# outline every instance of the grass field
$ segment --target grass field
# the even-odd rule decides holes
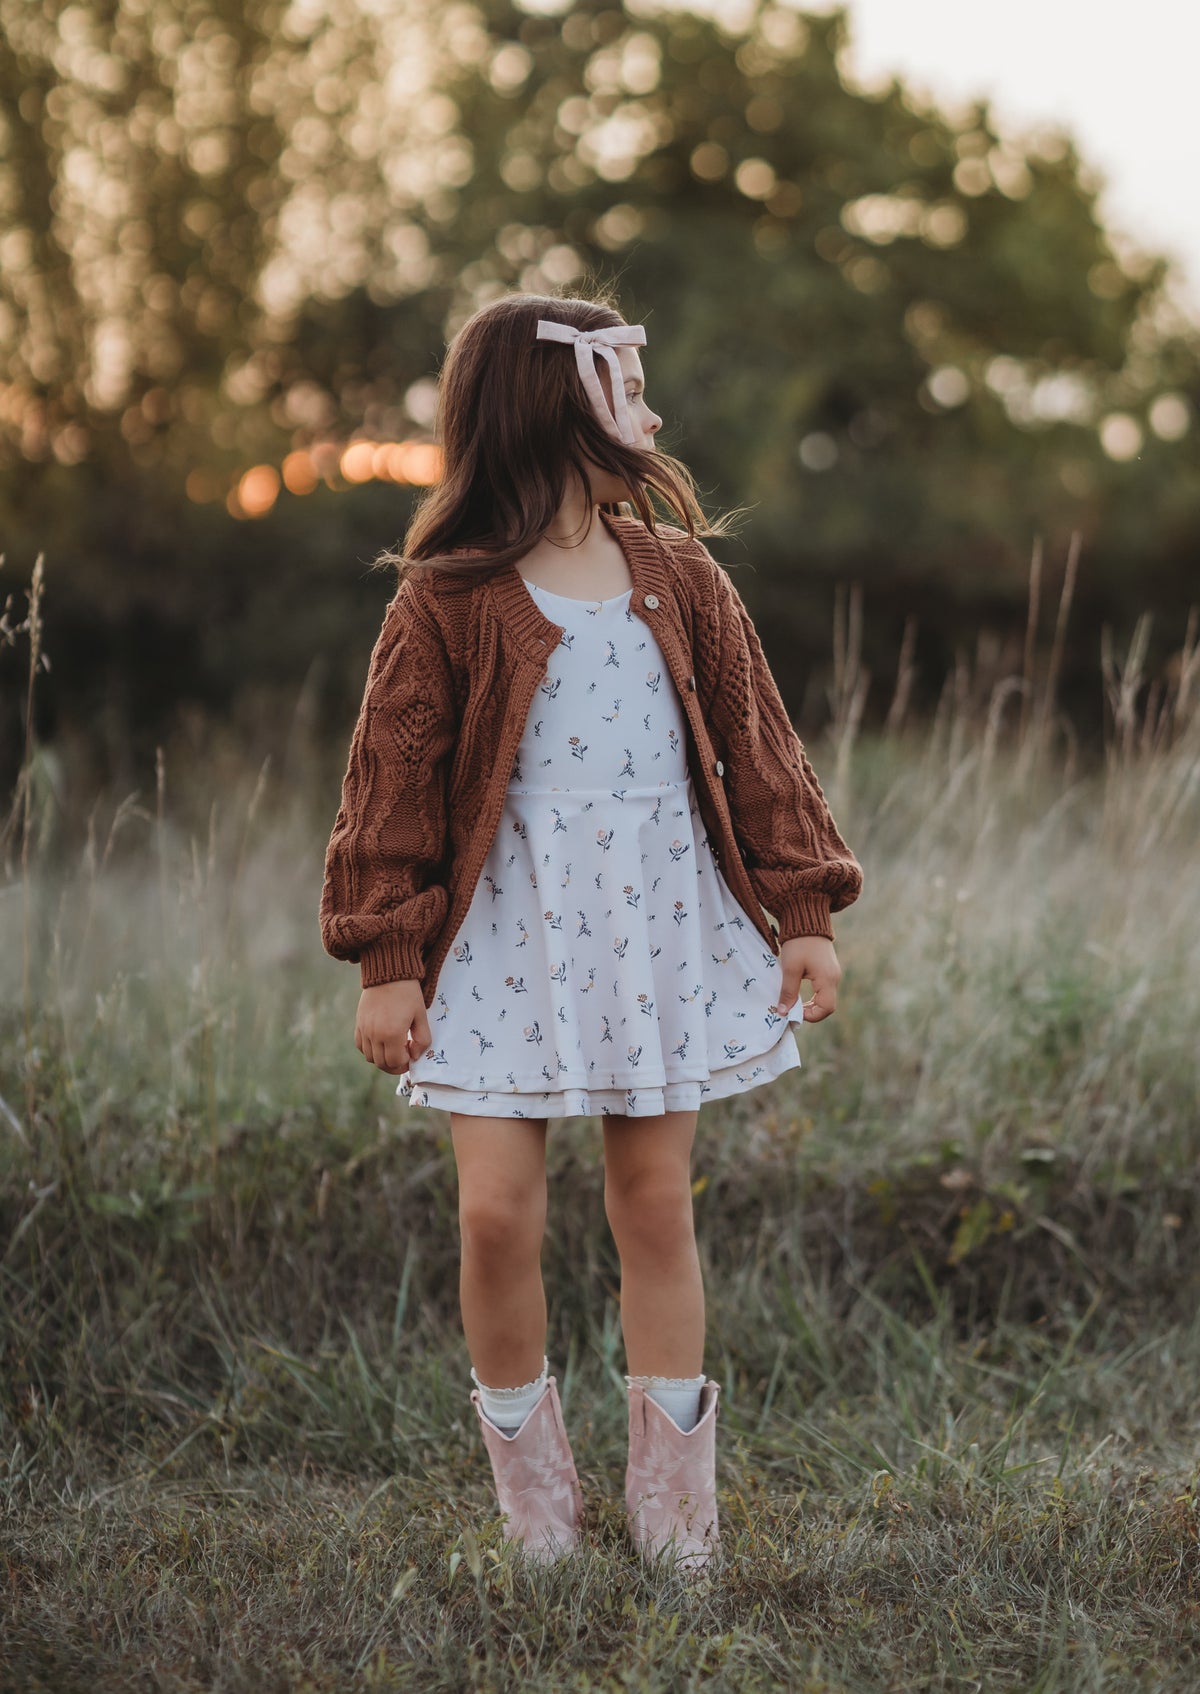
[[[801,1033],[803,1069],[700,1113],[693,1177],[709,1312],[706,1369],[722,1383],[717,1452],[724,1566],[696,1586],[641,1571],[623,1530],[624,1402],[616,1256],[604,1217],[598,1120],[550,1120],[547,1341],[587,1501],[586,1550],[571,1564],[535,1577],[504,1550],[458,1322],[456,1181],[447,1114],[406,1109],[352,1045],[358,973],[323,956],[315,924],[322,854],[337,794],[303,755],[248,768],[219,743],[163,749],[155,790],[100,800],[82,847],[62,838],[50,755],[32,744],[9,820],[0,928],[0,1684],[6,1690],[765,1690],[1193,1690],[1200,1682],[1197,1386],[1200,1382],[1200,671],[1193,631],[1167,691],[1145,693],[1137,653],[1105,662],[1105,752],[1079,754],[1053,711],[1053,678],[1015,693],[959,678],[933,723],[860,735],[844,666],[831,731],[808,746],[839,823],[866,869],[862,901],[834,921],[844,973],[837,1016]]]

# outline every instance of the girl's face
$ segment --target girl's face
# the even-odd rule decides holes
[[[635,445],[645,450],[654,450],[654,434],[662,427],[662,419],[650,410],[645,400],[645,380],[637,348],[632,346],[620,346],[615,349],[621,369],[626,402],[635,435]],[[601,360],[601,382],[610,407],[612,409],[611,373],[607,360]]]
[[[634,434],[634,445],[647,452],[654,450],[656,433],[662,426],[662,418],[649,408],[645,399],[645,380],[637,348],[630,346],[615,347],[621,369],[625,398]],[[593,498],[601,503],[624,499],[629,492],[623,480],[597,467],[593,475]],[[602,388],[611,411],[613,404],[610,368],[607,360],[597,360]]]

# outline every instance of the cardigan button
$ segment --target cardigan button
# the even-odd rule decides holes
[[[696,691],[697,687],[696,679],[694,675],[690,675],[687,680],[687,686],[689,690]]]
[[[651,609],[656,609],[659,604],[659,599],[651,593],[644,596],[644,605]]]
[[[715,772],[718,776],[722,776],[724,773],[724,766],[722,761],[718,759],[715,763],[714,768]]]

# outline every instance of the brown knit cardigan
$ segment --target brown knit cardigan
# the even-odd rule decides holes
[[[424,571],[407,576],[390,602],[373,652],[325,864],[319,919],[323,946],[333,957],[360,964],[363,987],[399,980],[419,981],[427,1007],[432,1005],[440,968],[466,913],[499,824],[511,772],[533,698],[564,630],[543,614],[514,564],[476,576]],[[661,648],[688,722],[688,764],[706,834],[727,885],[775,952],[792,936],[834,937],[830,915],[850,905],[861,893],[862,869],[838,831],[768,666],[756,630],[728,572],[682,530],[663,528],[656,537],[638,520],[601,511],[599,515],[626,555],[632,578],[630,610],[648,624]]]

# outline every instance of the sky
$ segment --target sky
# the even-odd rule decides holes
[[[851,44],[845,63],[855,81],[876,83],[894,71],[917,93],[946,108],[978,96],[992,99],[992,122],[1005,136],[1048,123],[1069,129],[1082,156],[1097,171],[1102,184],[1098,209],[1106,225],[1142,248],[1173,258],[1180,268],[1172,294],[1189,314],[1200,319],[1200,143],[1193,115],[1200,50],[1200,7],[1195,0],[1139,0],[1138,6],[1113,10],[1093,0],[1009,0],[999,9],[961,0],[842,0],[849,14]],[[822,12],[836,9],[820,0],[802,0],[799,11]]]

